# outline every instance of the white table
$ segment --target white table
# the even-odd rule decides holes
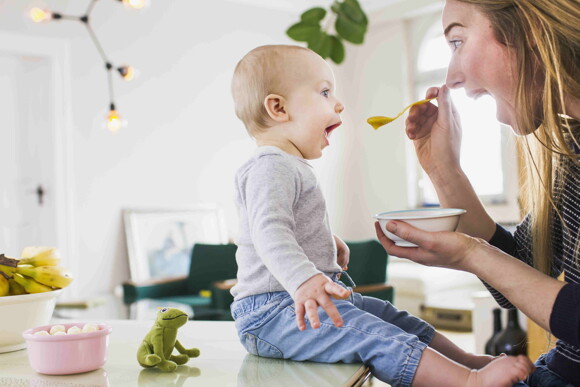
[[[268,386],[361,386],[369,375],[368,368],[361,364],[327,364],[270,359],[249,355],[239,342],[233,322],[203,321],[190,321],[178,330],[178,338],[185,347],[198,347],[201,352],[200,357],[192,359],[185,365],[179,366],[175,372],[166,373],[155,369],[144,369],[137,363],[136,356],[137,349],[142,339],[153,325],[153,321],[111,320],[109,321],[94,321],[107,324],[113,327],[110,339],[107,363],[100,369],[84,374],[56,376],[38,374],[29,365],[26,350],[0,354],[0,386],[36,386],[40,387],[67,386],[194,386],[224,387],[229,386],[249,386],[253,387]],[[59,322],[76,322],[72,320],[60,320]]]

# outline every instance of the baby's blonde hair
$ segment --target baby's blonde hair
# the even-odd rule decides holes
[[[270,94],[278,94],[283,95],[288,91],[287,70],[289,55],[295,54],[297,51],[314,53],[312,51],[301,46],[285,45],[266,45],[255,48],[245,55],[238,63],[235,69],[231,85],[236,114],[244,124],[251,137],[271,126],[269,116],[264,106],[264,99]]]

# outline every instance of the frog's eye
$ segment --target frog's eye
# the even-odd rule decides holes
[[[165,313],[168,309],[169,308],[162,308],[161,311],[161,313]]]

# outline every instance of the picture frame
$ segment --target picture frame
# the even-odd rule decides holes
[[[173,208],[128,208],[123,210],[123,215],[127,245],[131,280],[136,283],[148,282],[188,276],[192,249],[195,243],[223,244],[228,242],[227,231],[223,211],[217,204],[200,204],[192,206]]]

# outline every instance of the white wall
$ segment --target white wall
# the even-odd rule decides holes
[[[73,173],[74,211],[76,267],[81,267],[70,290],[78,297],[107,292],[130,277],[121,212],[124,207],[174,206],[216,202],[224,207],[230,236],[234,238],[237,227],[237,215],[232,201],[234,172],[253,150],[253,144],[234,114],[229,85],[234,66],[245,53],[257,45],[276,43],[294,43],[284,35],[285,29],[296,21],[303,8],[291,12],[246,6],[225,0],[199,1],[151,1],[151,7],[144,12],[128,11],[116,1],[98,1],[92,16],[92,24],[111,61],[118,65],[127,63],[139,68],[139,77],[129,84],[115,80],[117,108],[130,125],[114,136],[101,126],[108,107],[106,80],[101,60],[80,24],[66,21],[36,25],[24,19],[25,11],[33,4],[70,14],[80,15],[86,6],[85,2],[59,0],[26,2],[15,0],[0,0],[0,30],[31,36],[49,36],[66,40],[70,45]],[[342,126],[334,133],[322,159],[314,163],[327,199],[331,221],[336,233],[348,240],[374,238],[372,213],[407,207],[406,146],[402,120],[376,131],[364,122],[368,116],[395,113],[408,103],[405,24],[390,14],[390,20],[372,20],[364,46],[347,46],[346,62],[335,67],[339,94],[346,106]]]

